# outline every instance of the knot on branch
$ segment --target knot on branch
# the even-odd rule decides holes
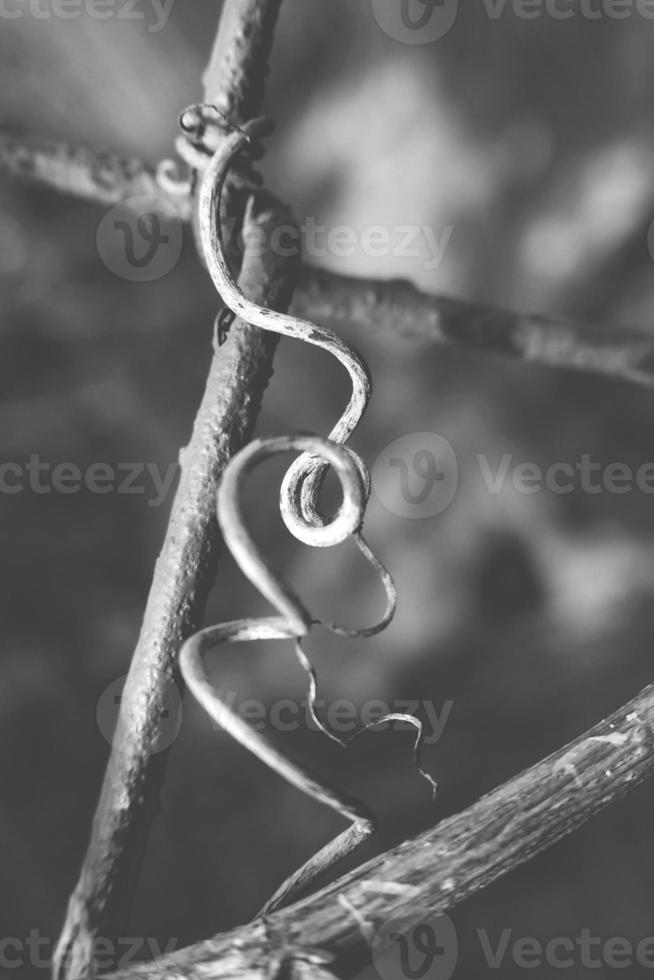
[[[194,189],[197,177],[203,175],[210,161],[227,137],[235,133],[240,134],[247,145],[248,153],[245,163],[236,173],[242,183],[249,187],[261,186],[261,177],[252,169],[252,162],[263,157],[265,150],[263,144],[248,131],[229,118],[227,114],[213,104],[200,103],[189,106],[180,114],[179,125],[182,133],[175,141],[176,152],[186,168],[185,175],[179,161],[168,159],[161,161],[157,169],[157,178],[161,187],[169,193],[177,195],[191,195]],[[260,137],[271,133],[273,126],[272,120],[267,118],[259,120],[257,132]]]

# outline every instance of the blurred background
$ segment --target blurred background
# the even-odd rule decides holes
[[[480,478],[476,455],[548,464],[582,457],[637,466],[654,459],[650,392],[624,384],[393,339],[372,325],[365,333],[346,332],[371,365],[375,399],[352,445],[371,463],[396,437],[432,431],[449,439],[459,462],[458,490],[449,508],[433,518],[407,521],[371,499],[366,536],[391,569],[401,594],[396,622],[376,640],[349,641],[318,632],[308,643],[324,700],[422,699],[451,708],[440,738],[425,749],[424,763],[439,785],[436,805],[412,765],[410,731],[367,733],[346,754],[303,726],[276,737],[327,778],[363,798],[380,815],[381,829],[367,857],[449,815],[577,735],[651,681],[654,575],[653,503],[647,494],[520,494],[509,484],[491,495]],[[508,7],[494,20],[482,4],[463,4],[450,31],[432,44],[405,44],[385,31],[369,0],[284,0],[265,104],[278,125],[261,170],[300,220],[356,229],[418,225],[446,244],[438,264],[423,255],[322,254],[319,263],[352,274],[408,277],[422,288],[503,306],[576,316],[653,331],[654,269],[647,238],[654,211],[654,23],[643,16],[523,20]],[[0,494],[3,652],[0,662],[0,839],[2,843],[1,936],[56,938],[82,858],[109,748],[97,703],[127,671],[172,498],[151,507],[149,494]],[[216,298],[186,229],[174,267],[151,282],[128,281],[109,266],[97,233],[107,209],[5,181],[0,186],[0,345],[2,461],[23,464],[33,453],[50,464],[149,462],[165,471],[188,439],[208,366]],[[287,786],[221,733],[186,698],[131,920],[130,935],[184,945],[251,918],[286,875],[344,826],[340,820]],[[37,18],[24,3],[0,31],[1,122],[8,130],[96,144],[153,161],[171,153],[180,109],[198,98],[220,6],[211,0],[174,3],[164,24],[143,0],[139,19]],[[490,975],[474,931],[539,937],[592,935],[639,940],[654,933],[652,910],[654,787],[646,785],[556,847],[451,913],[461,942],[457,977]],[[257,537],[318,613],[356,623],[374,620],[382,601],[375,579],[352,547],[311,554],[285,535],[275,505],[283,460],[256,474],[247,497]],[[328,431],[347,397],[347,381],[329,359],[284,340],[258,432]],[[302,699],[305,679],[284,643],[226,649],[215,662],[216,682],[240,700]],[[268,611],[224,555],[206,623]],[[524,973],[507,959],[502,976]]]

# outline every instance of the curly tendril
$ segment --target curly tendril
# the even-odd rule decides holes
[[[375,818],[362,804],[316,778],[307,768],[289,759],[263,734],[254,730],[220,698],[207,675],[204,656],[209,650],[231,643],[256,640],[293,640],[297,658],[309,677],[309,710],[315,724],[333,741],[346,745],[325,727],[316,715],[316,674],[302,647],[302,640],[316,625],[350,637],[367,637],[384,630],[394,615],[398,595],[391,577],[360,533],[371,488],[367,466],[356,453],[344,445],[360,421],[370,398],[371,384],[367,369],[354,349],[329,330],[248,301],[233,277],[224,254],[219,221],[221,192],[233,161],[243,150],[253,146],[269,125],[266,120],[254,120],[225,134],[225,119],[212,107],[192,107],[182,117],[187,149],[177,148],[191,166],[202,164],[198,201],[198,223],[205,262],[224,305],[249,324],[323,348],[339,360],[351,377],[352,392],[348,405],[327,438],[300,435],[253,441],[233,458],[226,467],[217,493],[217,516],[224,540],[245,575],[278,612],[276,616],[238,620],[203,629],[185,642],[180,653],[180,669],[188,688],[212,719],[284,779],[349,820],[351,825],[310,859],[277,890],[262,911],[263,915],[287,903],[368,838],[375,828]],[[241,507],[243,484],[251,470],[273,455],[290,452],[301,453],[285,473],[280,492],[280,512],[289,531],[302,542],[313,547],[330,548],[351,538],[380,577],[386,597],[386,608],[380,621],[373,626],[352,628],[315,618],[259,551],[245,524]],[[330,519],[320,513],[318,500],[324,476],[330,467],[337,476],[342,494],[340,506]],[[366,731],[389,721],[406,721],[417,730],[413,753],[417,768],[435,793],[436,783],[420,766],[420,752],[423,736],[422,723],[412,715],[390,714],[362,730]],[[208,123],[219,121],[222,137],[208,139]]]

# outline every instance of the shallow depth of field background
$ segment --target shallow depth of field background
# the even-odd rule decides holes
[[[425,764],[440,783],[436,807],[412,767],[409,731],[367,734],[347,754],[305,730],[278,736],[293,752],[377,810],[383,826],[368,856],[447,816],[575,736],[653,680],[654,500],[636,491],[625,495],[488,494],[474,462],[478,453],[548,464],[582,457],[637,466],[654,458],[652,395],[636,387],[382,337],[371,329],[348,334],[372,367],[376,396],[353,445],[371,462],[391,440],[410,432],[435,431],[450,440],[460,460],[459,492],[446,513],[427,521],[402,521],[371,500],[367,536],[395,575],[401,601],[394,625],[376,640],[352,642],[317,632],[308,643],[326,700],[416,698],[455,702],[442,739],[425,752]],[[654,211],[654,24],[637,16],[621,21],[488,19],[481,4],[465,4],[448,36],[424,48],[402,45],[382,33],[366,0],[284,0],[265,105],[278,124],[262,169],[270,185],[295,211],[329,227],[421,224],[454,229],[441,266],[428,270],[420,259],[324,256],[323,265],[355,274],[410,277],[422,288],[505,306],[579,316],[651,330],[654,270],[646,239]],[[0,935],[26,938],[32,928],[54,940],[79,869],[109,747],[96,722],[97,700],[127,669],[171,502],[154,509],[139,495],[39,495],[1,496],[0,825],[2,856]],[[216,298],[186,231],[182,257],[172,273],[148,285],[123,281],[102,265],[94,236],[106,210],[31,187],[0,183],[1,412],[2,460],[24,462],[32,452],[54,463],[152,461],[165,468],[186,444],[208,366]],[[284,876],[343,827],[342,821],[287,786],[221,733],[187,700],[149,845],[128,933],[187,944],[251,918]],[[165,29],[152,34],[141,21],[7,19],[0,32],[1,120],[8,129],[100,144],[154,161],[170,153],[180,109],[196,100],[220,5],[208,0],[177,1]],[[515,936],[620,936],[636,941],[652,933],[654,790],[650,784],[538,859],[452,912],[462,948],[457,977],[489,976],[474,930],[513,928]],[[375,582],[352,548],[309,554],[284,534],[275,506],[281,462],[258,475],[249,498],[259,539],[317,612],[359,623],[374,619],[381,602]],[[259,426],[260,433],[327,432],[348,395],[345,379],[328,358],[284,341]],[[300,698],[305,681],[288,647],[274,644],[228,649],[215,659],[217,684],[241,698]],[[224,555],[206,623],[268,609]],[[500,971],[506,979],[523,974],[508,961]]]

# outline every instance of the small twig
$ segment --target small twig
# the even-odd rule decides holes
[[[143,968],[130,969],[115,975],[114,980],[204,980],[209,976],[249,980],[267,980],[271,964],[292,949],[296,957],[322,953],[324,963],[334,963],[334,973],[343,979],[355,975],[370,955],[369,930],[376,932],[391,918],[416,923],[454,907],[575,830],[604,808],[620,799],[654,773],[654,686],[650,686],[624,707],[573,742],[495,790],[458,815],[448,818],[432,829],[370,861],[309,898],[267,918],[177,952]]]
[[[181,455],[181,476],[164,545],[156,566],[141,632],[126,682],[117,729],[80,877],[69,903],[66,920],[55,955],[54,976],[69,980],[92,973],[96,938],[117,936],[128,918],[135,881],[162,780],[166,753],[157,751],[168,691],[178,678],[176,660],[182,641],[198,628],[214,573],[217,533],[214,508],[216,484],[230,456],[249,441],[272,367],[276,338],[236,320],[227,343],[214,353],[204,398],[196,419],[190,445]],[[218,90],[213,96],[229,99],[237,122],[261,95],[280,0],[226,0],[219,29],[221,51],[232,53],[223,76],[212,79]],[[291,261],[257,249],[245,253],[239,282],[244,292],[257,302],[283,310],[288,304]],[[276,228],[291,221],[286,209],[260,194],[250,216],[267,240]]]

